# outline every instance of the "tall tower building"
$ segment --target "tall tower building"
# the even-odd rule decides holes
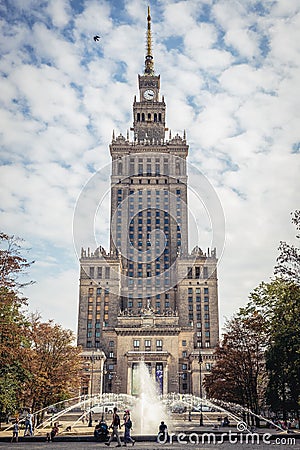
[[[215,249],[205,254],[198,246],[189,252],[188,235],[187,168],[188,145],[185,134],[166,137],[166,103],[160,92],[160,76],[155,74],[152,50],[150,11],[148,7],[147,28],[147,46],[144,73],[138,76],[139,93],[133,104],[133,138],[113,135],[110,150],[112,160],[111,193],[110,248],[108,253],[101,246],[93,252],[82,250],[80,262],[81,267],[78,327],[78,344],[87,352],[100,352],[105,360],[100,378],[101,386],[96,386],[94,392],[115,392],[136,394],[135,370],[139,361],[143,360],[158,383],[162,392],[199,393],[199,351],[204,365],[202,372],[209,371],[213,362],[213,349],[217,345],[219,332],[218,315],[217,262]]]

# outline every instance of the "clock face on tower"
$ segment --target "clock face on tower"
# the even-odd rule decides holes
[[[152,89],[148,89],[144,91],[143,95],[146,100],[153,100],[154,96],[154,91]]]

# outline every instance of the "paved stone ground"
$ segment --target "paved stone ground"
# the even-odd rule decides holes
[[[264,429],[259,429],[259,444],[255,440],[254,443],[238,443],[225,441],[224,443],[220,443],[222,432],[237,433],[236,426],[221,428],[218,430],[213,430],[212,426],[207,424],[203,427],[199,427],[199,423],[196,419],[191,422],[178,418],[175,422],[170,419],[170,428],[174,432],[173,444],[159,444],[154,441],[154,437],[150,441],[150,437],[140,438],[141,442],[138,439],[133,449],[162,450],[192,449],[205,450],[218,448],[221,450],[268,450],[274,448],[281,450],[287,449],[292,450],[300,450],[300,433],[297,434],[298,439],[292,440],[295,435],[291,434],[277,434],[276,430]],[[23,447],[29,450],[49,449],[56,450],[91,450],[109,448],[102,443],[94,441],[92,435],[95,428],[80,424],[71,434],[64,431],[69,422],[63,422],[61,430],[55,442],[47,443],[45,438],[47,430],[42,430],[36,434],[33,438],[23,438],[23,431],[20,432],[20,441],[17,443],[9,443],[13,431],[0,432],[0,448],[12,449]],[[194,433],[194,438],[190,438],[189,442],[178,442],[178,435],[183,432],[187,434]],[[215,442],[202,441],[201,433],[215,434]],[[273,439],[264,444],[263,437],[264,433],[270,433],[274,434]],[[112,442],[110,448],[116,448],[116,442]],[[232,439],[236,438],[232,435]],[[198,437],[199,441],[196,443]]]
[[[153,450],[178,450],[185,449],[206,450],[218,448],[221,450],[268,450],[272,449],[285,450],[300,450],[300,443],[296,442],[295,446],[290,443],[283,445],[272,444],[268,445],[264,444],[257,445],[249,444],[235,444],[225,443],[221,445],[205,444],[207,445],[198,445],[186,444],[186,445],[175,443],[172,446],[168,445],[161,445],[154,443],[150,443],[144,442],[135,444],[134,449]],[[23,448],[30,450],[50,449],[55,450],[84,450],[107,449],[108,447],[100,443],[90,442],[57,442],[50,443],[42,442],[33,443],[35,442],[4,443],[0,441],[0,448],[12,449]],[[113,442],[109,448],[115,448],[116,444]]]

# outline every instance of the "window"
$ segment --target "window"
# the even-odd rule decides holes
[[[209,288],[205,287],[204,290],[204,294],[207,295],[209,294]]]
[[[203,267],[203,276],[204,278],[208,278],[208,267]]]
[[[182,364],[182,370],[187,370],[188,366],[187,368],[187,364]]]
[[[192,279],[192,267],[188,267],[188,271],[187,276],[188,279]]]
[[[114,358],[114,352],[112,351],[110,352],[109,353],[109,358]]]
[[[151,340],[145,340],[144,344],[145,342],[145,350],[148,351],[151,349]]]
[[[195,268],[195,278],[200,278],[200,268],[201,267],[197,266]]]
[[[105,278],[108,279],[110,278],[110,267],[105,267]]]
[[[157,351],[161,351],[162,349],[162,344],[163,346],[162,340],[156,340],[156,349]]]
[[[101,287],[96,289],[98,290],[96,291],[97,293],[97,295],[101,295],[102,288]]]
[[[94,278],[94,267],[90,267],[89,270],[89,274],[90,278]]]
[[[133,346],[135,350],[139,350],[140,344],[140,340],[134,340],[133,342]]]
[[[184,358],[187,357],[187,351],[183,351],[182,354],[183,359]]]
[[[97,270],[97,278],[101,279],[102,277],[102,267],[98,267]]]
[[[186,345],[186,340],[182,340],[182,346],[186,346],[187,344]]]
[[[114,341],[109,341],[109,347],[114,347]]]

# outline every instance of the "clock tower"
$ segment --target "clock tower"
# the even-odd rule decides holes
[[[154,74],[154,62],[152,52],[151,22],[150,10],[148,6],[147,27],[147,53],[145,59],[145,65],[144,74],[138,76],[139,90],[139,100],[138,102],[135,96],[133,108],[134,121],[133,125],[134,135],[134,140],[137,142],[141,142],[145,140],[150,140],[151,143],[160,143],[164,140],[165,134],[165,115],[166,107],[163,96],[160,100],[160,76]]]

